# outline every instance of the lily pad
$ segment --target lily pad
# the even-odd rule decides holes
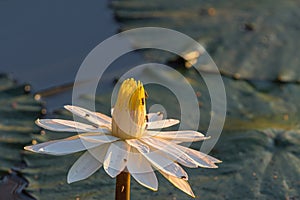
[[[223,75],[250,80],[277,80],[281,82],[299,82],[300,73],[298,48],[300,45],[298,38],[300,27],[299,22],[300,16],[298,11],[300,7],[300,3],[293,0],[281,1],[275,0],[260,1],[256,0],[246,1],[241,1],[237,0],[228,2],[212,0],[208,1],[188,0],[189,1],[154,0],[150,2],[134,0],[116,0],[111,3],[116,15],[121,25],[121,30],[125,30],[135,28],[147,26],[170,28],[186,34],[199,41],[207,50],[213,58]],[[150,59],[159,60],[164,62],[174,58],[174,55],[161,53],[156,51],[144,51],[146,57]],[[186,43],[187,47],[183,50],[188,52],[194,47],[189,47]],[[204,71],[211,70],[206,68],[199,68]]]
[[[276,129],[268,129],[261,131],[248,131],[242,132],[238,131],[228,132],[224,133],[214,150],[216,155],[224,161],[218,170],[204,170],[196,176],[192,176],[191,181],[195,181],[194,187],[198,188],[203,200],[204,199],[296,199],[300,198],[300,145],[300,134],[299,130],[284,131]]]
[[[30,136],[39,130],[34,124],[34,119],[41,114],[41,103],[34,100],[33,96],[29,94],[30,90],[30,85],[27,84],[23,85],[19,85],[9,77],[1,74],[0,77],[0,149],[1,153],[0,158],[0,191],[2,199],[17,199],[32,200],[33,198],[27,195],[23,190],[28,183],[24,179],[17,175],[21,168],[25,167],[21,153],[24,145],[32,142],[32,137]]]
[[[28,94],[29,85],[17,85],[15,82],[5,75],[0,75],[0,119],[0,151],[2,152],[0,156],[0,169],[1,173],[7,173],[14,165],[18,165],[22,160],[20,153],[23,145],[32,142],[31,135],[39,129],[35,127],[33,121],[34,119],[41,114],[41,104],[33,99],[32,95]]]
[[[262,82],[257,81],[253,82],[242,80],[237,80],[227,77],[223,77],[226,93],[226,97],[220,96],[213,97],[218,99],[219,103],[223,101],[227,101],[227,112],[224,130],[246,130],[276,128],[286,130],[300,128],[300,118],[298,112],[300,108],[299,102],[300,100],[300,85],[292,83],[282,84],[264,81]],[[201,131],[206,131],[208,127],[211,115],[218,117],[218,113],[211,113],[211,97],[208,89],[201,75],[192,68],[180,71],[192,87],[198,102],[200,111],[200,122],[199,126]],[[163,106],[167,112],[167,116],[180,119],[182,111],[177,98],[174,94],[171,89],[152,84],[153,85],[145,85],[146,89],[149,94],[148,105],[150,109],[152,105],[159,104]],[[135,75],[141,79],[150,80],[154,82],[167,82],[171,85],[182,85],[186,84],[184,80],[171,70],[160,68],[153,68],[149,66]],[[183,120],[187,127],[193,127],[189,124],[196,119],[192,112],[186,117],[190,120]],[[217,75],[202,73],[208,79],[214,80]],[[218,85],[213,86],[218,88]]]

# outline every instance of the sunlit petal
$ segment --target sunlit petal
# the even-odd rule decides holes
[[[113,142],[118,140],[120,139],[111,135],[99,134],[80,134],[79,137],[85,141],[97,143],[106,143]]]
[[[130,139],[125,141],[127,142],[127,143],[132,146],[139,150],[140,152],[145,153],[149,153],[150,151],[149,147],[145,144],[139,140],[137,139]]]
[[[113,178],[115,177],[123,171],[126,166],[128,159],[128,155],[130,148],[130,147],[126,142],[122,141],[119,141],[112,143],[109,147],[106,154],[103,165],[104,169],[107,173],[109,175]]]
[[[163,119],[163,113],[162,112],[158,112],[156,113],[149,113],[147,114],[148,122],[150,122],[159,121]]]
[[[175,125],[179,123],[181,121],[174,119],[166,119],[164,120],[155,121],[149,122],[147,124],[147,129],[157,129],[169,127]]]
[[[186,180],[172,176],[170,176],[170,175],[163,172],[164,171],[159,171],[163,176],[175,186],[187,194],[195,198],[195,196],[189,184]]]
[[[108,146],[107,144],[102,145],[102,146],[91,149],[90,150],[85,152],[73,165],[70,169],[68,173],[67,180],[68,183],[70,183],[86,179],[87,178],[97,171],[97,170],[101,168],[103,160],[107,150]]]
[[[63,107],[68,110],[74,114],[89,121],[94,124],[100,126],[104,126],[106,127],[110,125],[111,123],[111,119],[110,121],[106,119],[111,118],[103,114],[99,115],[99,112],[97,115],[96,113],[91,111],[77,106],[67,105]],[[106,117],[103,117],[104,116]]]
[[[149,162],[145,157],[132,147],[130,154],[129,152],[127,167],[128,170],[135,180],[142,185],[152,190],[156,191],[158,188],[158,181],[156,176]]]
[[[111,108],[111,116],[113,116],[114,108]]]
[[[174,161],[170,159],[165,155],[164,157],[162,153],[162,152],[157,151],[153,151],[149,153],[144,153],[143,150],[145,150],[138,147],[140,146],[137,146],[137,150],[156,168],[170,175],[175,176],[179,178],[188,179],[188,176],[186,172],[176,163],[174,163]]]
[[[91,125],[86,124],[74,121],[58,119],[37,119],[36,122],[37,125],[41,127],[52,131],[71,132],[94,132],[109,133],[110,131],[106,128],[98,128]]]
[[[55,155],[64,155],[81,151],[99,146],[107,142],[99,143],[101,142],[86,141],[80,138],[79,135],[77,135],[68,138],[46,142],[30,146],[23,147],[26,151],[27,150],[34,152],[46,154]],[[81,136],[84,135],[90,135],[88,134],[81,134]]]
[[[104,121],[106,122],[104,123],[111,124],[112,122],[112,118],[102,113],[96,112],[94,112],[96,115]]]
[[[151,135],[157,138],[162,138],[160,139],[179,141],[175,143],[182,142],[192,142],[205,140],[210,138],[211,137],[206,137],[202,134],[196,131],[191,131],[187,130],[189,131],[151,131],[147,131],[147,135]]]
[[[198,166],[196,162],[191,158],[184,152],[177,148],[176,147],[173,143],[165,141],[165,140],[153,138],[142,138],[141,140],[147,144],[155,148],[160,150],[166,154],[169,158],[185,166],[192,168],[197,168]]]
[[[220,163],[223,162],[219,160],[203,153],[199,151],[194,150],[190,148],[185,147],[180,145],[177,145],[175,146],[183,151],[197,163],[200,167],[209,168],[219,168],[213,163]]]

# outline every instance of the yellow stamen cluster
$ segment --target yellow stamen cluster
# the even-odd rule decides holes
[[[144,87],[140,81],[136,82],[135,80],[131,78],[124,81],[121,86],[118,95],[116,103],[114,109],[112,119],[112,133],[113,135],[122,139],[140,138],[143,134],[145,129],[146,123],[146,104]]]

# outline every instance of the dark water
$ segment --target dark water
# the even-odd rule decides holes
[[[67,84],[72,86],[78,69],[86,56],[94,47],[107,38],[117,33],[118,26],[113,17],[113,12],[109,9],[107,1],[92,0],[88,1],[72,0],[59,1],[31,0],[26,1],[8,0],[0,0],[0,73],[8,74],[19,83],[27,83],[31,84],[34,93],[44,91],[51,88]],[[25,194],[20,193],[27,184],[25,180],[15,175],[9,175],[0,180],[0,199],[32,199]],[[136,54],[130,54],[125,58],[121,58],[112,65],[106,75],[105,84],[111,88],[113,87],[113,78],[118,77],[120,73],[143,60]],[[60,108],[65,104],[72,104],[72,87],[68,87],[65,91],[43,98],[46,102],[47,109],[51,111],[55,109]]]
[[[60,1],[56,0],[52,1],[38,0],[21,1],[13,0],[12,1],[0,0],[0,73],[4,73],[9,74],[20,83],[31,83],[34,92],[42,91],[49,88],[72,83],[83,60],[86,56],[94,47],[107,38],[117,33],[118,26],[114,19],[112,10],[110,9],[107,1],[92,0],[90,1],[70,0]],[[117,77],[120,70],[120,65],[124,69],[128,68],[134,64],[142,60],[137,54],[132,54],[116,63],[107,75],[109,80],[106,84],[111,85],[112,78]],[[71,104],[71,87],[68,91],[43,99],[47,101],[47,108],[51,110],[62,107],[62,104]]]

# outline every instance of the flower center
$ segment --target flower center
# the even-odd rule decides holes
[[[117,137],[124,139],[140,138],[143,134],[146,126],[146,110],[145,93],[143,85],[140,81],[136,82],[135,80],[131,78],[124,81],[121,86],[118,95],[116,103],[114,109],[112,117],[112,134]]]

